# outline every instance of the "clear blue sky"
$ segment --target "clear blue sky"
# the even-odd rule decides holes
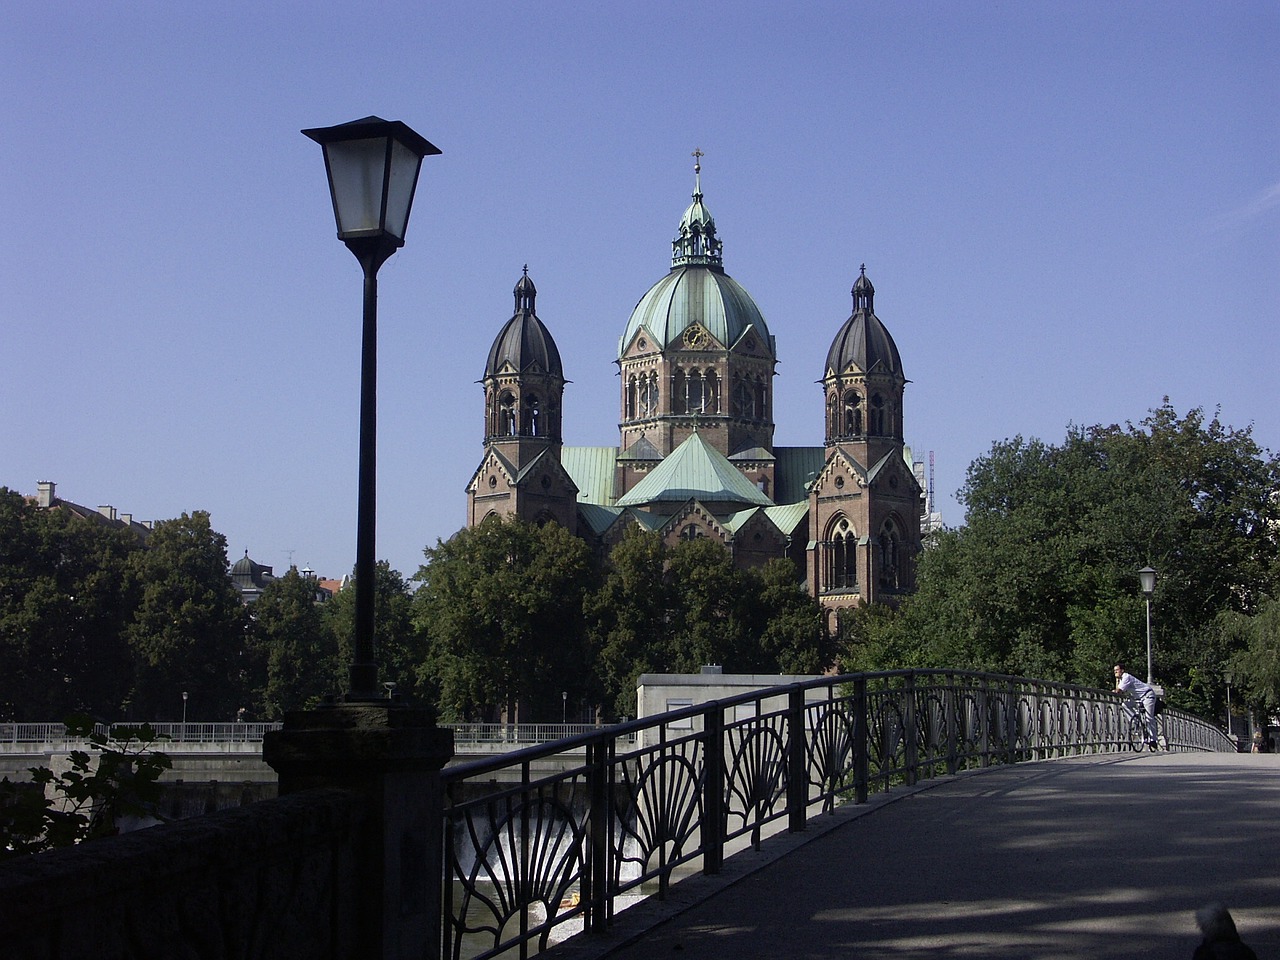
[[[51,479],[66,499],[158,520],[205,508],[236,556],[342,576],[354,562],[361,278],[355,260],[336,239],[319,148],[297,131],[374,114],[406,121],[445,152],[425,163],[406,245],[380,272],[379,556],[410,576],[424,549],[463,525],[466,484],[481,455],[483,363],[525,263],[539,290],[538,313],[557,338],[567,375],[565,433],[570,445],[617,443],[616,343],[637,300],[670,266],[670,243],[692,187],[691,150],[702,148],[704,197],[719,226],[727,271],[755,297],[777,338],[776,441],[783,446],[822,443],[821,368],[830,340],[851,310],[850,288],[863,261],[877,289],[876,308],[898,343],[908,378],[906,435],[919,456],[935,451],[937,498],[949,524],[963,522],[954,498],[970,461],[1014,434],[1060,441],[1068,425],[1138,421],[1167,394],[1180,413],[1200,405],[1278,448],[1280,276],[1280,7],[1273,3],[594,3],[371,2],[365,4],[94,2],[11,5],[0,38],[0,305],[0,483],[27,493]]]

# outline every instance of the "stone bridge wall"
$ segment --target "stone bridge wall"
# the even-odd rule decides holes
[[[26,960],[61,960],[198,957],[204,960],[304,960],[357,955],[352,950],[356,922],[352,891],[358,884],[358,845],[366,816],[355,794],[338,789],[307,791],[195,819],[173,823],[8,862],[0,872],[0,954]]]

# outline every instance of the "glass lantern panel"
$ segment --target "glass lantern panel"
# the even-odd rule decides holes
[[[400,240],[404,240],[421,159],[416,153],[398,141],[392,141],[392,147],[390,179],[387,198],[386,231]]]
[[[383,183],[385,164],[386,138],[376,138],[333,142],[326,146],[339,235],[376,232],[381,229]]]

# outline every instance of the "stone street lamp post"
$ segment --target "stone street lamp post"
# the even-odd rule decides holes
[[[1152,637],[1151,628],[1151,598],[1154,591],[1157,577],[1157,571],[1148,565],[1138,571],[1142,591],[1145,595],[1146,611],[1147,657],[1147,682],[1150,686],[1153,682]]]
[[[402,122],[369,117],[349,123],[301,131],[323,147],[338,235],[360,262],[364,277],[354,642],[347,694],[341,700],[315,709],[287,711],[282,728],[264,736],[263,757],[278,772],[280,796],[315,788],[337,788],[346,792],[364,809],[359,838],[334,910],[331,947],[340,953],[354,943],[352,955],[383,960],[440,955],[443,864],[441,770],[453,754],[453,733],[436,725],[433,713],[395,701],[378,681],[374,647],[375,591],[376,302],[378,269],[403,243],[422,158],[441,152]]]
[[[301,131],[322,146],[338,235],[359,261],[364,273],[364,290],[360,412],[354,656],[350,668],[348,700],[368,700],[380,698],[373,647],[375,609],[377,304],[377,270],[403,244],[422,159],[442,152],[400,121],[387,121],[372,116],[331,127]]]

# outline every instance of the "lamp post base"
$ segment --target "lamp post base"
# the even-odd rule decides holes
[[[316,788],[338,788],[358,793],[367,811],[360,853],[350,880],[352,896],[357,899],[356,914],[361,955],[381,960],[439,955],[443,871],[441,770],[454,753],[452,731],[438,727],[431,712],[385,700],[348,702],[286,714],[283,729],[266,734],[263,746],[264,760],[278,772],[280,795]]]

